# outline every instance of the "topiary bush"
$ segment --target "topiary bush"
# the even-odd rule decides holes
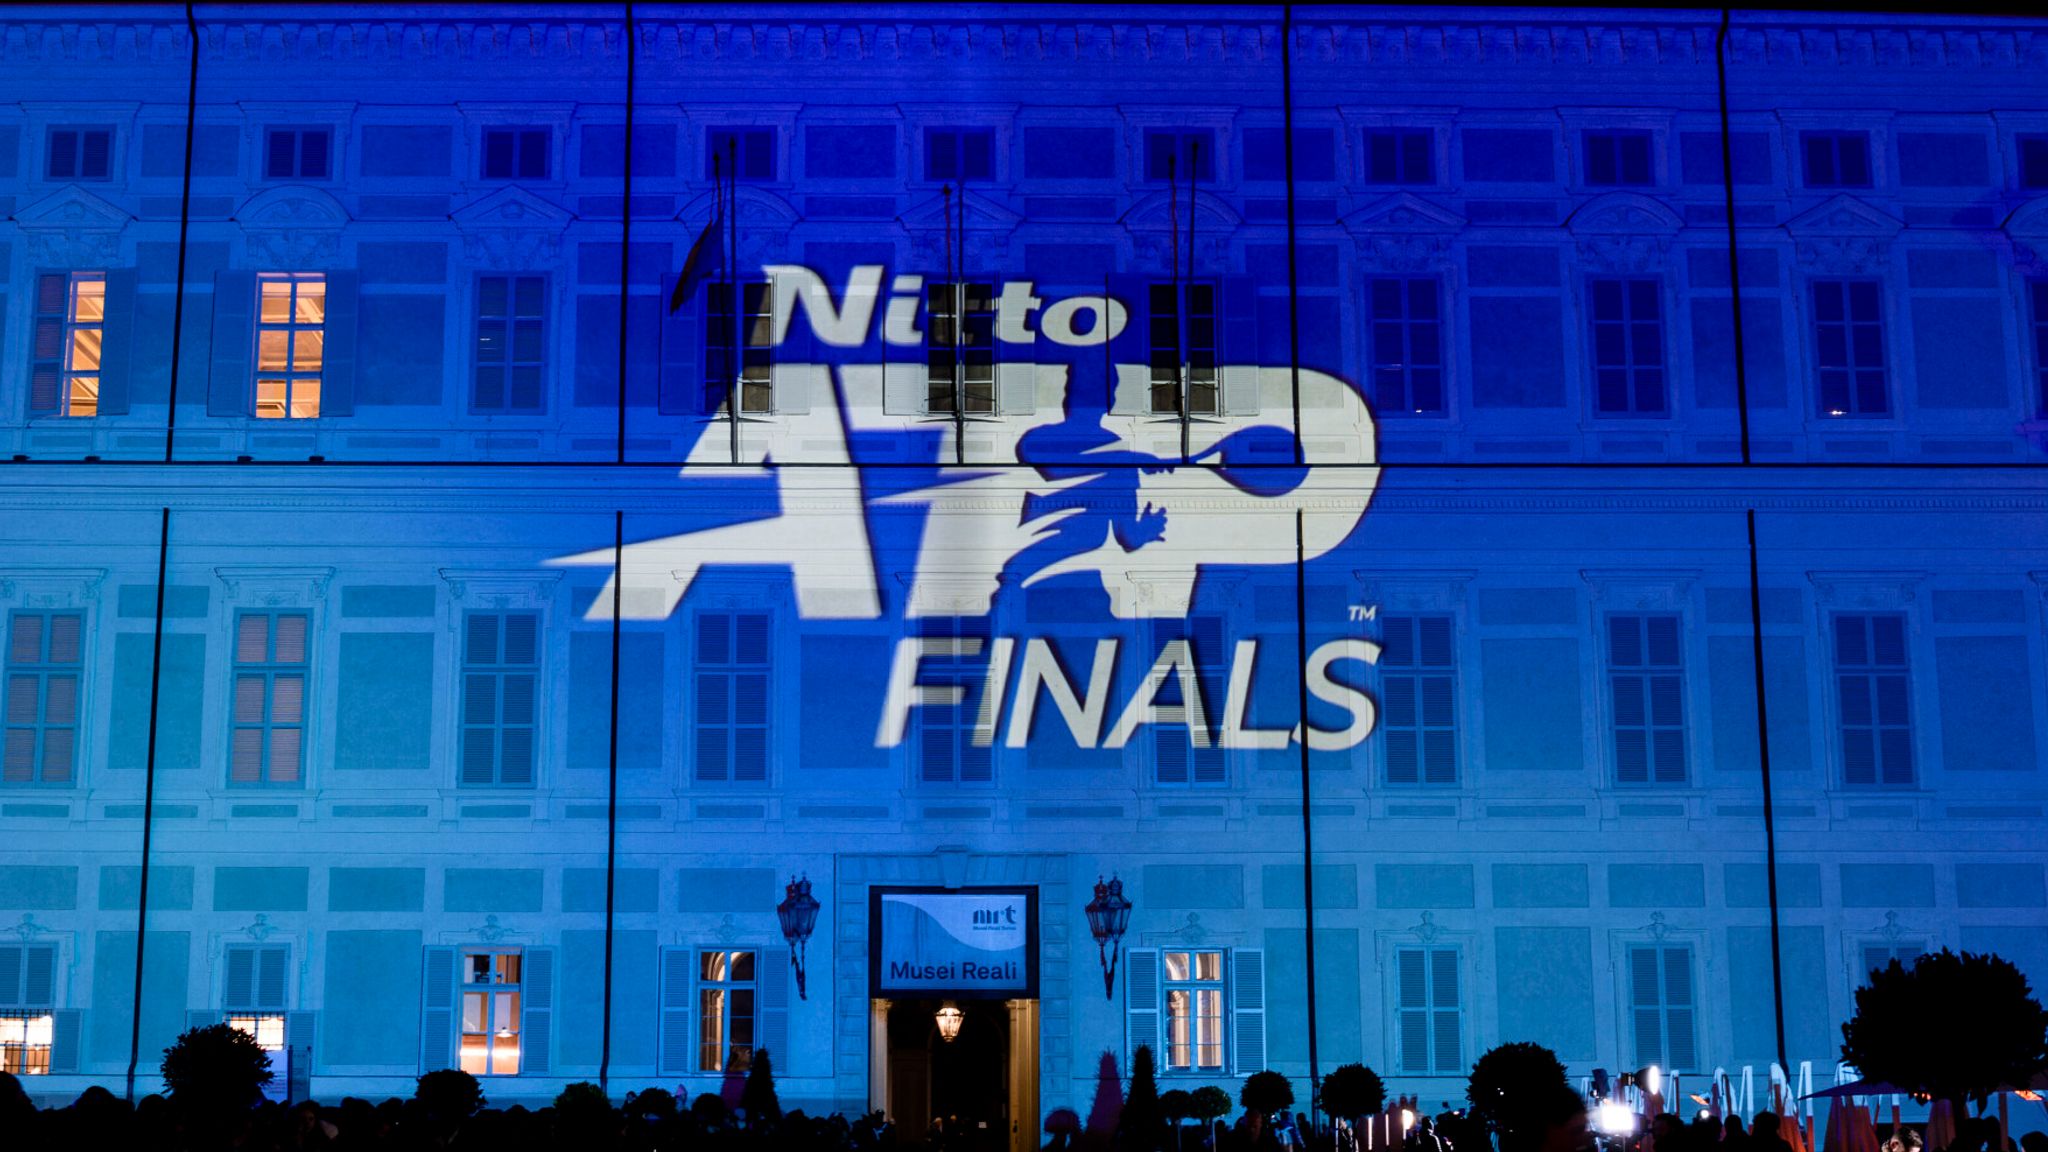
[[[1383,1081],[1371,1068],[1354,1062],[1338,1067],[1323,1078],[1320,1097],[1322,1110],[1329,1115],[1344,1118],[1355,1126],[1361,1118],[1379,1114],[1385,1106],[1386,1094]]]
[[[1885,969],[1872,971],[1866,984],[1855,992],[1856,1015],[1843,1026],[1842,1060],[1855,1066],[1863,1076],[1951,1101],[1959,1117],[1963,1100],[1974,1100],[1981,1112],[1989,1096],[2005,1086],[2025,1086],[2048,1065],[2048,1016],[2018,968],[1993,954],[1955,953],[1945,949],[1917,957],[1909,968],[1894,960]]]
[[[1250,1112],[1265,1116],[1293,1107],[1295,1099],[1291,1083],[1284,1075],[1268,1070],[1255,1073],[1248,1077],[1240,1092],[1240,1103]]]
[[[1565,1067],[1549,1049],[1531,1042],[1511,1042],[1491,1049],[1480,1057],[1469,1076],[1467,1097],[1472,1116],[1498,1137],[1502,1152],[1518,1152],[1541,1141],[1548,1111],[1545,1101],[1559,1088],[1569,1088]]]
[[[160,1070],[166,1088],[175,1104],[196,1114],[217,1115],[251,1108],[261,1099],[262,1091],[273,1079],[269,1054],[247,1033],[223,1023],[186,1031],[164,1052]]]

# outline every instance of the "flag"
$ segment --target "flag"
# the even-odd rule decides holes
[[[671,293],[669,304],[670,313],[678,312],[694,294],[698,286],[709,279],[714,271],[722,265],[724,260],[723,245],[724,222],[721,214],[715,214],[706,224],[689,250]]]

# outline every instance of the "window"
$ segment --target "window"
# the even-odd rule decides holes
[[[1215,179],[1215,133],[1208,129],[1147,129],[1143,137],[1144,177],[1146,181],[1163,183],[1171,179],[1185,185],[1191,179],[1200,184],[1213,184]]]
[[[320,414],[321,372],[323,363],[326,304],[325,276],[315,273],[264,273],[259,277],[258,362],[255,415],[259,418],[314,418]]]
[[[303,613],[242,613],[238,618],[234,657],[230,783],[241,785],[277,784],[296,785],[301,781],[304,711],[306,697],[308,616]]]
[[[986,128],[935,128],[926,128],[924,135],[925,159],[925,179],[929,181],[964,182],[971,181],[985,182],[994,180],[994,131]]]
[[[461,785],[531,787],[533,783],[538,665],[538,615],[531,612],[471,613],[466,617],[462,672]]]
[[[29,414],[90,418],[98,413],[105,316],[106,276],[101,272],[46,273],[38,277],[30,377]]]
[[[102,181],[110,179],[113,129],[105,127],[64,127],[50,129],[47,137],[46,176],[52,180]]]
[[[1188,617],[1185,621],[1159,620],[1148,625],[1149,650],[1155,661],[1173,645],[1180,648],[1175,666],[1167,671],[1152,699],[1167,717],[1180,713],[1182,722],[1149,724],[1154,755],[1154,782],[1164,786],[1223,786],[1227,780],[1225,750],[1215,742],[1213,719],[1224,702],[1226,670],[1229,658],[1222,615],[1203,614]]]
[[[517,950],[465,952],[462,956],[459,1068],[473,1075],[518,1075],[521,1066],[522,956]]]
[[[1601,415],[1667,415],[1666,376],[1659,281],[1653,278],[1597,278],[1589,283],[1594,359],[1596,411]]]
[[[1444,415],[1446,410],[1443,374],[1442,335],[1439,287],[1434,277],[1374,278],[1367,283],[1371,314],[1371,375],[1378,415]]]
[[[769,617],[764,613],[701,613],[696,620],[696,667],[694,675],[696,759],[695,778],[701,782],[766,782],[770,686]]]
[[[740,286],[741,315],[734,316],[732,283],[713,283],[706,285],[705,371],[706,411],[729,414],[730,395],[737,387],[742,415],[770,413],[773,409],[773,294],[767,281],[741,282]],[[740,348],[739,363],[735,370],[733,353],[736,345]]]
[[[4,755],[0,755],[0,777],[7,784],[68,785],[74,781],[82,655],[82,614],[74,612],[15,612],[10,619],[6,659]]]
[[[1889,414],[1880,287],[1876,280],[1850,280],[1819,280],[1812,283],[1819,410],[1824,417],[1877,417]]]
[[[1871,974],[1884,969],[1894,962],[1910,968],[1917,957],[1926,952],[1926,941],[1917,939],[1864,940],[1855,950],[1858,963],[1853,975],[1852,987],[1860,987],[1867,983]]]
[[[1452,618],[1446,615],[1383,615],[1380,668],[1387,783],[1394,784],[1454,785],[1458,782],[1455,721],[1456,693]]]
[[[546,280],[539,276],[492,276],[479,277],[476,329],[476,355],[472,410],[479,413],[539,413],[543,408],[542,388],[544,361],[543,311]]]
[[[2016,138],[2016,146],[2020,187],[2024,190],[2037,190],[2048,189],[2048,134],[2025,134]]]
[[[977,740],[976,723],[980,702],[975,690],[984,678],[991,623],[987,617],[939,619],[924,622],[920,634],[950,641],[951,652],[942,656],[925,656],[919,664],[918,683],[936,688],[959,687],[962,693],[959,703],[948,706],[928,703],[914,711],[918,728],[919,779],[926,784],[988,784],[992,779],[992,733],[983,733]]]
[[[1681,944],[1630,945],[1628,970],[1636,1068],[1654,1064],[1670,1072],[1694,1070],[1699,1064],[1696,1039],[1694,987],[1691,946]]]
[[[736,175],[741,180],[753,182],[775,181],[777,174],[777,130],[773,128],[713,128],[706,131],[706,157],[703,175],[708,179],[716,175],[729,179]]]
[[[1398,1007],[1398,1065],[1402,1075],[1454,1075],[1463,1071],[1459,954],[1457,948],[1431,947],[1395,949]]]
[[[992,414],[995,410],[995,289],[991,283],[938,284],[927,287],[927,412],[934,413]],[[956,397],[964,399],[964,408],[957,407]]]
[[[50,1073],[55,1026],[54,1001],[55,994],[56,946],[51,944],[0,944],[0,1071],[17,1075]]]
[[[704,951],[699,954],[698,1004],[699,1022],[697,1072],[743,1072],[750,1067],[756,1043],[757,1004],[756,999],[756,953],[749,951]]]
[[[482,177],[489,180],[548,179],[550,169],[551,131],[544,127],[493,127],[484,129],[482,136],[483,163]]]
[[[1182,283],[1153,282],[1148,289],[1149,319],[1150,402],[1152,413],[1179,415],[1182,411],[1182,381],[1186,381],[1186,413],[1210,416],[1218,412],[1218,319],[1216,309],[1218,294],[1215,284],[1203,282]]]
[[[1807,131],[1800,134],[1805,187],[1818,189],[1841,188],[1868,188],[1872,185],[1869,133],[1858,131]]]
[[[227,1024],[252,1036],[263,1049],[280,1053],[285,1046],[286,1032],[285,1011],[288,993],[289,947],[285,945],[229,945],[224,952],[222,1004]]]
[[[1433,128],[1368,128],[1364,135],[1367,183],[1375,185],[1427,185],[1435,183]]]
[[[1912,735],[1909,704],[1905,617],[1894,613],[1844,613],[1834,617],[1835,676],[1844,785],[1851,786],[1911,786],[1914,782]]]
[[[1221,1070],[1224,1066],[1224,953],[1219,950],[1165,950],[1160,955],[1164,979],[1167,1070]]]
[[[1687,775],[1682,698],[1682,660],[1679,617],[1672,615],[1616,615],[1608,616],[1608,669],[1617,783],[1626,784],[1685,784]]]
[[[267,179],[324,180],[330,175],[330,132],[326,129],[305,129],[275,128],[266,132],[264,172]]]
[[[2037,384],[2036,399],[2038,415],[2048,416],[2048,279],[2036,279],[2029,282],[2030,328],[2034,353]]]
[[[1646,130],[1631,129],[1627,130],[1589,130],[1583,133],[1585,183],[1592,187],[1645,187],[1654,184],[1654,176],[1651,133]]]

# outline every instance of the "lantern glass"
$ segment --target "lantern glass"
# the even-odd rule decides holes
[[[945,1001],[936,1013],[935,1019],[938,1032],[942,1041],[950,1043],[957,1039],[964,1022],[964,1014],[954,1001]]]

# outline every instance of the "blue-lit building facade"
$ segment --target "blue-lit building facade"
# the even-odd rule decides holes
[[[234,1019],[276,1050],[295,1094],[403,1095],[424,1070],[469,1067],[494,1101],[545,1100],[575,1080],[717,1092],[767,1047],[787,1105],[985,1117],[1025,1148],[1053,1108],[1089,1113],[1103,1071],[1150,1044],[1169,1088],[1367,1063],[1433,1108],[1488,1046],[1535,1039],[1583,1074],[1653,1064],[1687,1074],[1835,1079],[1840,1026],[1870,965],[1943,947],[1998,952],[2048,984],[2043,772],[2048,594],[2048,32],[1996,18],[1483,9],[678,6],[276,7],[14,7],[0,24],[0,709],[0,1056],[41,1097],[155,1087],[160,1050],[188,1025]],[[1030,912],[1017,974],[902,985],[885,905],[959,910],[947,896]],[[776,908],[799,876],[821,905],[797,969]],[[1121,880],[1129,926],[1099,949],[1086,911],[1099,877]],[[935,1034],[944,1002],[965,1013],[957,1041]]]

